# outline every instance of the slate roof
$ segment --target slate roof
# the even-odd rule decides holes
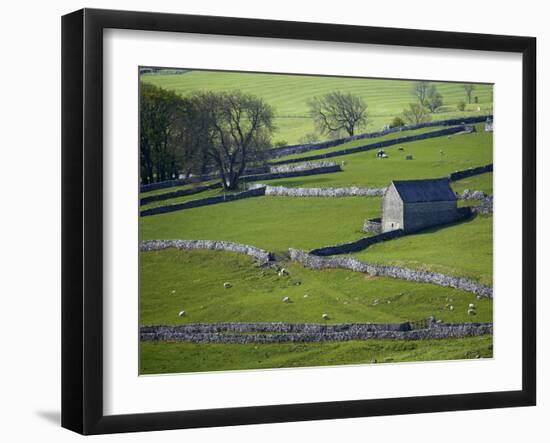
[[[455,194],[451,188],[447,178],[442,178],[440,179],[410,180],[404,181],[392,181],[399,195],[404,203],[428,202],[447,201],[456,201],[457,199]]]

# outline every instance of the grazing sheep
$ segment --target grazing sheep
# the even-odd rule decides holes
[[[185,316],[186,315],[186,311],[184,310],[183,310],[179,312],[178,316],[181,317]]]
[[[475,309],[468,309],[468,315],[475,315],[476,313]]]
[[[282,301],[286,303],[289,303],[290,302],[290,298],[287,296],[288,297],[284,297]]]
[[[172,290],[171,293],[171,294],[175,294],[176,292],[176,290]]]
[[[452,304],[450,307],[449,305],[449,310],[453,311],[454,310],[454,306]]]
[[[468,307],[470,308],[468,309],[475,309],[475,305],[472,303],[470,303]]]
[[[281,268],[278,273],[278,276],[281,277],[288,274],[287,270],[285,268]]]
[[[346,162],[345,161],[341,161],[341,165],[343,168],[346,164]]]
[[[310,296],[307,294],[306,294],[302,297],[307,298]]]
[[[328,320],[329,319],[329,315],[325,313],[324,314],[323,312],[322,317],[324,320]]]
[[[226,289],[233,287],[232,286],[230,282],[224,282],[223,287]]]

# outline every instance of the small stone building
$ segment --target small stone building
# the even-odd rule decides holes
[[[447,178],[437,179],[398,181],[392,181],[384,194],[382,206],[382,232],[387,232],[402,229],[406,232],[413,232],[426,228],[453,222],[459,218],[459,212],[457,208],[457,198],[451,187]]]

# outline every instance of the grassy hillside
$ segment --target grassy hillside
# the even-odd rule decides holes
[[[493,153],[493,133],[478,132],[470,134],[442,137],[412,142],[383,149],[389,157],[384,159],[376,158],[376,150],[330,158],[328,160],[340,163],[344,161],[343,171],[331,174],[290,178],[271,180],[264,183],[276,186],[307,187],[322,187],[355,186],[384,187],[388,185],[391,180],[401,180],[443,177],[454,171],[492,163]],[[412,155],[414,160],[406,160],[406,155]]]
[[[371,125],[366,129],[375,131],[388,123],[410,103],[416,101],[410,92],[414,81],[388,80],[270,74],[262,74],[210,71],[191,71],[184,74],[174,75],[147,74],[140,76],[141,80],[185,95],[197,90],[212,90],[217,91],[237,89],[260,96],[275,108],[277,130],[274,135],[274,140],[284,140],[290,143],[298,142],[306,133],[314,132],[314,126],[308,114],[307,100],[314,96],[338,90],[360,95],[369,106]],[[473,95],[479,97],[479,104],[469,106],[465,112],[458,112],[456,106],[462,100],[467,101],[463,88],[459,83],[434,83],[443,97],[444,105],[442,111],[434,115],[434,119],[448,118],[463,115],[474,115],[492,112],[491,85],[477,85]],[[477,111],[478,106],[482,109]]]
[[[321,246],[358,239],[364,235],[361,230],[365,219],[380,216],[380,198],[350,197],[336,199],[330,198],[311,198],[277,197],[266,196],[253,198],[140,218],[140,239],[204,239],[234,241],[248,244],[271,251],[285,251],[290,247],[309,249]]]
[[[180,373],[187,372],[231,370],[303,367],[334,365],[424,361],[445,360],[456,360],[470,358],[492,358],[493,354],[492,336],[482,336],[457,339],[423,340],[419,341],[391,341],[377,340],[319,343],[306,343],[264,344],[260,346],[252,344],[206,344],[167,342],[141,342],[140,347],[140,374]]]
[[[424,319],[432,315],[451,323],[472,321],[472,317],[467,314],[468,304],[474,301],[477,307],[476,321],[492,321],[492,302],[488,299],[478,300],[469,292],[434,285],[366,275],[348,270],[336,269],[319,271],[306,268],[296,263],[284,263],[289,275],[279,277],[275,268],[259,268],[251,258],[242,254],[222,251],[196,250],[192,251],[169,249],[141,253],[140,282],[140,325],[162,324],[171,325],[202,322],[258,322],[321,323],[323,313],[329,313],[331,323],[362,322],[398,322]],[[229,290],[222,287],[227,280],[233,285]],[[453,311],[447,309],[448,299],[452,299]],[[181,310],[186,310],[186,317],[177,316]],[[288,296],[292,302],[286,303],[281,300]]]
[[[421,233],[406,236],[374,245],[363,251],[353,254],[358,258],[369,262],[395,265],[438,272],[472,278],[492,287],[493,265],[493,217],[480,215],[471,220],[444,227],[427,230]]]

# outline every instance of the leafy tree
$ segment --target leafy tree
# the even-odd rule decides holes
[[[420,105],[424,106],[426,105],[426,101],[430,87],[430,82],[426,81],[417,81],[419,82],[415,82],[412,88],[412,94],[417,98],[418,102]]]
[[[431,121],[431,118],[426,108],[419,104],[415,103],[411,103],[408,108],[404,110],[402,114],[403,118],[407,123],[412,124],[417,124]]]
[[[177,156],[174,144],[171,141],[175,111],[181,99],[174,93],[146,83],[140,83],[140,156],[141,178],[143,183],[166,180],[177,174]]]
[[[390,129],[391,128],[401,127],[406,125],[405,121],[399,116],[396,116],[389,125]]]
[[[471,104],[472,100],[472,96],[473,92],[475,89],[475,85],[470,83],[466,83],[464,84],[463,85],[464,91],[465,91],[468,102],[468,104]]]
[[[256,96],[238,91],[232,92],[204,92],[196,93],[188,99],[193,103],[195,117],[202,122],[201,130],[205,153],[218,170],[225,190],[238,189],[239,180],[248,164],[259,159],[262,149],[270,146],[270,140],[271,134],[274,129],[273,120],[274,113],[272,107]]]
[[[357,130],[367,125],[368,121],[367,104],[359,97],[350,93],[336,91],[319,97],[315,97],[307,101],[310,110],[310,114],[321,134],[328,134],[333,136],[337,134],[341,131],[345,131],[349,136],[353,136]]]
[[[432,85],[428,88],[424,104],[430,111],[432,113],[436,112],[438,108],[440,108],[443,104],[443,99],[441,94],[437,90],[436,85]]]

